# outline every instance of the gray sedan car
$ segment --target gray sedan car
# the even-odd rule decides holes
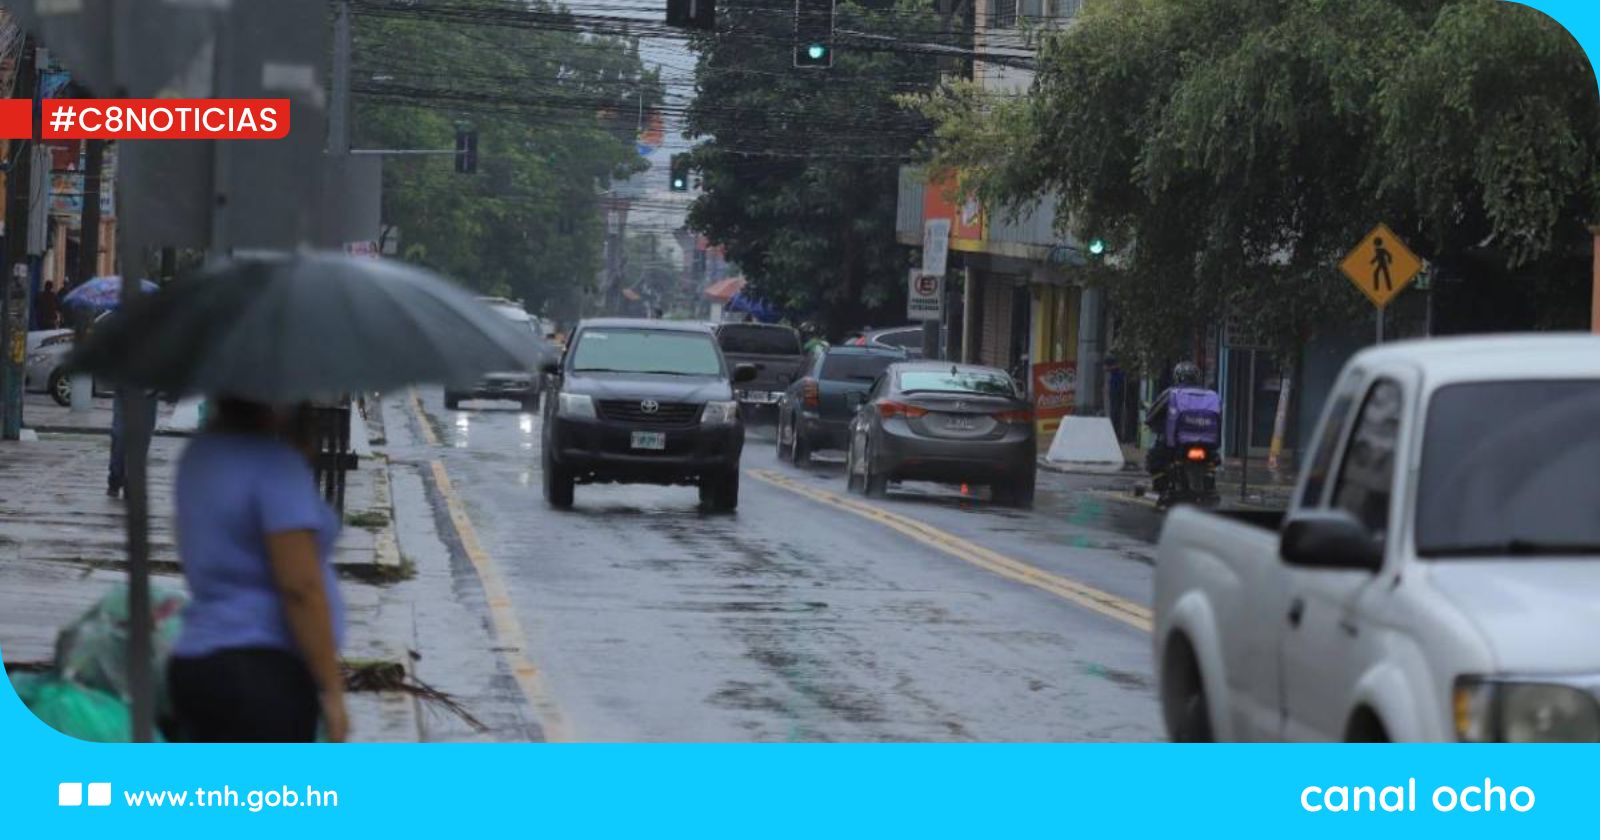
[[[891,365],[862,399],[851,425],[846,471],[850,490],[881,497],[890,481],[912,480],[990,485],[997,502],[1025,508],[1033,504],[1037,463],[1037,449],[1033,407],[1020,394],[1009,374],[996,368],[936,362],[908,362]]]

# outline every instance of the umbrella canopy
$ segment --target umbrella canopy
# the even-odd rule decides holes
[[[172,395],[215,394],[271,403],[287,403],[365,390],[386,390],[421,381],[464,386],[490,371],[533,370],[541,358],[536,337],[447,281],[427,271],[398,262],[320,253],[281,258],[235,260],[178,282],[106,318],[68,363],[118,385],[151,389]]]
[[[103,276],[89,279],[68,292],[61,300],[62,304],[70,308],[94,311],[104,311],[116,308],[120,305],[122,279],[117,276]],[[142,292],[148,294],[159,290],[159,286],[148,280],[140,280],[140,288]]]

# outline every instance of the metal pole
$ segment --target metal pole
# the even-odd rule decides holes
[[[1434,311],[1434,292],[1431,276],[1429,285],[1426,291],[1424,333],[1425,337],[1432,337],[1433,333]]]
[[[349,119],[351,49],[351,0],[337,0],[334,4],[332,67],[328,117],[328,147],[333,154],[343,154],[350,150]]]
[[[1257,351],[1253,348],[1249,352],[1248,378],[1243,395],[1246,402],[1246,408],[1242,433],[1240,493],[1241,501],[1244,499],[1247,489],[1250,450],[1253,440],[1253,421],[1255,401],[1256,361]]]
[[[33,144],[26,140],[13,140],[8,145],[10,164],[7,174],[7,194],[5,237],[5,267],[0,277],[0,347],[0,438],[14,441],[20,438],[23,415],[23,386],[29,301],[29,278],[27,228],[29,223],[32,179]],[[36,45],[32,38],[25,38],[18,68],[17,85],[31,97],[36,95]]]
[[[1385,309],[1381,307],[1376,309],[1375,321],[1376,325],[1376,339],[1375,343],[1380,344],[1384,342],[1385,318]]]

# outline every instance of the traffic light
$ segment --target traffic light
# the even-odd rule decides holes
[[[1099,257],[1104,256],[1107,250],[1106,242],[1102,239],[1098,238],[1093,238],[1087,244],[1087,251],[1090,256],[1095,257]]]
[[[477,151],[478,135],[475,129],[464,127],[457,127],[455,150],[455,166],[456,172],[466,174],[475,173],[477,168]]]
[[[690,166],[690,155],[686,154],[674,154],[670,159],[669,188],[671,192],[687,192],[689,188]]]
[[[826,69],[831,67],[833,62],[832,44],[834,32],[835,0],[796,0],[796,10],[794,36],[794,68]]]
[[[715,0],[668,0],[667,11],[667,24],[670,26],[711,31],[715,30]]]

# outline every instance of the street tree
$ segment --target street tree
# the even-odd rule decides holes
[[[909,42],[956,42],[965,5],[900,2],[839,3],[837,28],[883,36],[879,41],[835,41],[832,69],[796,69],[789,46],[794,18],[771,5],[734,5],[718,12],[723,22],[716,34],[697,37],[697,95],[688,109],[687,136],[700,139],[691,154],[703,189],[690,210],[689,225],[722,247],[748,280],[747,292],[801,317],[815,317],[835,336],[862,324],[896,322],[904,318],[905,275],[910,254],[895,241],[897,173],[931,123],[896,100],[899,94],[933,85],[942,59],[904,47]]]
[[[1574,297],[1586,291],[1586,230],[1600,203],[1600,119],[1594,75],[1580,48],[1561,27],[1534,9],[1493,0],[1103,0],[1089,4],[1075,26],[1042,39],[1037,78],[1026,99],[995,102],[968,86],[918,98],[915,104],[938,124],[927,150],[936,164],[958,170],[963,187],[997,208],[1011,208],[1052,192],[1074,233],[1105,238],[1115,258],[1084,270],[1090,282],[1105,283],[1121,315],[1123,348],[1152,361],[1181,354],[1196,331],[1229,316],[1287,354],[1320,329],[1371,313],[1334,270],[1340,256],[1378,221],[1386,221],[1444,273],[1461,278],[1457,328],[1568,325]],[[1493,302],[1514,293],[1523,301],[1514,318]],[[1492,324],[1468,314],[1473,309],[1497,312]]]
[[[459,123],[471,125],[479,133],[478,172],[458,175],[447,156],[394,156],[384,160],[384,223],[399,231],[401,256],[436,269],[483,293],[518,297],[533,309],[566,320],[576,317],[581,294],[592,284],[603,254],[604,223],[597,195],[613,181],[646,168],[634,145],[639,112],[660,106],[662,91],[657,71],[644,68],[635,39],[587,34],[558,26],[545,29],[454,25],[400,15],[356,17],[355,142],[359,148],[450,149]]]

